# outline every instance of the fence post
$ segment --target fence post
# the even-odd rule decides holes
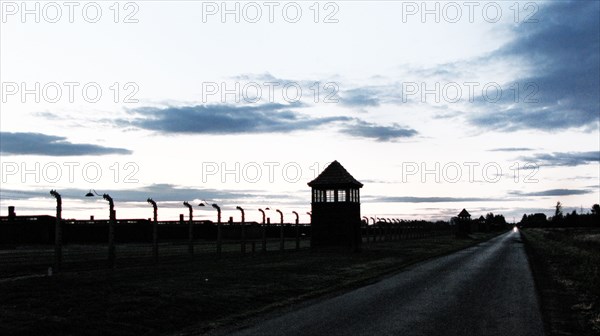
[[[190,256],[193,256],[194,252],[193,237],[193,222],[194,221],[190,220],[188,226],[188,254],[189,252]]]
[[[237,209],[241,211],[241,252],[244,256],[246,252],[246,246],[245,221],[245,215],[244,210],[240,207],[238,205]]]
[[[188,252],[191,258],[192,257],[193,257],[194,250],[193,239],[193,209],[191,205],[186,201],[182,203],[184,204],[184,206],[188,207],[189,214],[188,231]]]
[[[283,251],[284,249],[284,243],[285,245],[284,236],[284,225],[283,221],[281,221],[280,228],[280,250]]]
[[[266,224],[263,220],[262,225],[262,251],[265,252],[267,251],[266,231],[267,229],[267,228]],[[271,218],[267,219],[267,223],[271,224],[270,223],[270,219]]]
[[[255,227],[254,223],[252,223],[250,228],[252,233],[251,238],[251,249],[252,255],[254,255],[256,250],[255,246],[256,244],[256,240],[254,238],[254,234],[252,234],[256,231],[254,229]]]
[[[55,237],[55,270],[56,272],[60,270],[62,262],[62,234],[61,230],[62,214],[62,199],[60,194],[55,190],[51,190],[50,193],[55,198],[57,202],[56,209]]]
[[[230,232],[233,228],[233,218],[231,215],[229,218],[228,224],[230,228]],[[233,231],[234,233],[233,237],[237,236],[234,234],[237,232]]]
[[[220,215],[218,220],[217,227],[217,257],[219,258],[221,257],[222,249],[222,228],[221,224]]]
[[[222,246],[222,238],[221,227],[222,229],[221,222],[221,211],[220,207],[216,204],[212,204],[213,208],[217,209],[217,258],[221,258]]]
[[[60,270],[62,266],[62,220],[60,212],[61,211],[57,209],[57,215],[55,227],[55,272],[61,271]]]
[[[374,223],[373,232],[373,242],[377,242],[379,228],[376,223],[375,225]]]
[[[109,265],[111,268],[115,266],[115,236],[114,229],[116,216],[116,212],[113,207],[110,210],[110,215],[108,229],[108,259]]]
[[[390,240],[390,224],[386,222],[384,228],[384,241],[386,241],[386,242]]]
[[[152,254],[154,264],[158,263],[158,234],[157,229],[158,231],[157,224],[157,206],[156,202],[152,199],[148,197],[147,202],[151,204],[153,208],[153,213],[152,234]]]
[[[295,226],[296,232],[296,250],[300,249],[300,235],[299,224],[299,220],[300,219],[296,218]]]

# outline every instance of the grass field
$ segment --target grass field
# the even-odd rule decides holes
[[[12,277],[36,274],[45,274],[54,261],[54,248],[51,244],[41,246],[21,246],[17,248],[5,249],[0,249],[0,280]],[[83,245],[71,244],[63,246],[63,268],[68,271],[79,270],[88,270],[107,267],[107,256],[108,246],[104,244],[91,244]],[[151,244],[146,243],[116,244],[116,266],[122,266],[146,264],[153,264]],[[159,244],[159,262],[176,262],[180,260],[189,260],[188,247],[187,242],[167,242]],[[201,259],[216,256],[216,243],[212,241],[203,241],[199,240],[194,243],[194,254]],[[240,253],[241,246],[239,241],[227,241],[222,246],[222,253]],[[262,240],[249,240],[246,245],[246,254],[252,254],[252,245],[257,253],[262,249]],[[278,251],[280,247],[280,240],[271,238],[266,241],[268,251]],[[295,239],[287,239],[284,243],[285,250],[293,250],[296,246]],[[310,239],[300,239],[300,248],[308,248],[310,244]]]
[[[476,234],[470,239],[456,239],[451,236],[366,244],[361,253],[350,253],[332,250],[324,251],[301,250],[242,256],[238,254],[218,260],[211,258],[165,263],[154,266],[149,265],[118,267],[114,270],[98,270],[62,273],[51,277],[32,278],[0,282],[0,335],[114,335],[201,334],[217,327],[230,326],[240,320],[308,299],[364,285],[380,277],[427,258],[452,252],[490,238],[496,234]]]
[[[586,228],[571,228],[567,229],[528,229],[522,230],[534,272],[541,298],[546,327],[550,335],[600,335],[600,229]]]

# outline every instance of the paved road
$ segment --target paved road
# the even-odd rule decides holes
[[[489,241],[453,254],[415,265],[396,275],[376,283],[262,322],[245,330],[238,331],[235,335],[389,335],[494,336],[544,335],[541,317],[531,273],[519,232],[509,232]]]

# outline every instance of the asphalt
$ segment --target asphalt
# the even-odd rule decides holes
[[[461,251],[412,266],[397,274],[359,289],[263,320],[254,321],[255,325],[237,331],[232,335],[326,335],[392,335],[495,336],[544,335],[543,324],[531,271],[519,232],[510,231],[491,240]]]

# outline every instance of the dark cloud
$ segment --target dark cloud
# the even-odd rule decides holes
[[[154,185],[145,186],[134,189],[120,190],[98,190],[99,194],[107,193],[117,202],[146,202],[147,198],[152,198],[158,202],[179,202],[203,199],[210,200],[219,200],[242,199],[255,197],[255,191],[232,191],[203,188],[183,187],[170,184],[152,184]],[[52,198],[49,194],[50,189],[46,190],[22,190],[2,189],[1,199],[19,200],[43,197]],[[58,187],[58,192],[65,198],[84,199],[84,195],[89,191],[88,189],[66,188],[62,189]]]
[[[138,108],[129,112],[134,116],[131,120],[122,120],[115,121],[121,125],[129,125],[166,134],[234,134],[283,133],[297,131],[311,130],[323,126],[339,125],[342,133],[353,137],[368,138],[380,141],[390,141],[415,136],[417,131],[394,124],[387,126],[378,125],[355,118],[338,116],[315,118],[290,110],[294,107],[301,107],[301,104],[286,105],[275,103],[270,103],[257,106],[207,105],[157,108],[149,107]]]
[[[397,89],[397,84],[378,86],[373,85],[367,86],[361,86],[349,89],[346,85],[334,80],[325,81],[321,80],[295,80],[276,77],[269,73],[262,74],[244,74],[233,77],[234,80],[242,82],[242,85],[246,83],[255,82],[260,84],[268,82],[283,86],[289,83],[296,83],[305,91],[311,93],[310,98],[315,90],[315,85],[319,85],[320,89],[319,93],[320,99],[332,102],[340,102],[343,106],[360,108],[369,107],[375,107],[387,102],[394,101]]]
[[[48,194],[49,190],[45,193],[37,191],[23,190],[18,190],[2,188],[0,195],[0,200],[25,200],[40,197],[46,197],[46,195],[53,197]]]
[[[492,198],[468,197],[461,198],[459,197],[423,197],[401,196],[396,197],[377,197],[373,199],[374,202],[378,202],[405,203],[441,203],[450,202],[479,202],[498,201],[502,201],[502,199]]]
[[[380,93],[376,90],[371,88],[356,88],[345,91],[341,94],[340,101],[342,105],[354,107],[375,107],[380,105],[381,99],[378,97]]]
[[[591,192],[590,190],[572,189],[552,189],[548,190],[533,192],[525,192],[515,191],[509,192],[510,195],[519,196],[561,196],[578,195],[587,194]]]
[[[507,148],[497,148],[488,150],[488,151],[497,152],[510,152],[527,151],[531,151],[535,149],[523,147],[509,147]]]
[[[66,137],[42,134],[40,133],[22,133],[0,132],[0,150],[3,154],[26,155],[68,156],[95,155],[124,154],[131,154],[130,149],[106,147],[90,144],[77,144],[66,141]]]
[[[149,197],[153,198],[156,202],[163,201],[191,201],[195,199],[217,200],[232,199],[240,199],[254,197],[252,191],[232,191],[203,188],[185,187],[169,184],[153,184],[151,185],[142,187],[137,189],[121,190],[108,190],[103,192],[109,193],[115,200],[126,201],[144,201]]]
[[[348,121],[352,118],[341,116],[314,118],[292,111],[291,108],[303,106],[299,104],[288,105],[276,103],[269,103],[255,106],[236,106],[224,104],[216,105],[203,105],[159,108],[143,107],[130,111],[135,117],[131,120],[118,120],[118,124],[127,124],[144,129],[163,133],[224,134],[261,133],[277,133],[311,129],[341,121]]]
[[[416,130],[408,128],[395,124],[391,126],[382,126],[366,122],[356,119],[354,123],[344,127],[341,132],[354,137],[370,138],[382,142],[387,142],[415,136],[419,133]]]
[[[583,127],[589,130],[597,130],[600,106],[598,95],[600,91],[600,18],[600,1],[557,1],[541,4],[537,16],[539,23],[523,23],[515,27],[516,39],[490,55],[490,59],[512,59],[535,66],[535,72],[515,80],[520,86],[519,99],[515,99],[513,91],[504,87],[502,100],[495,104],[486,104],[486,112],[471,116],[469,120],[475,125],[495,130],[512,131],[531,128],[547,131],[577,127]],[[527,83],[533,83],[532,87],[526,88]],[[529,102],[524,102],[530,92]]]
[[[565,152],[543,153],[527,156],[520,157],[519,159],[524,161],[534,163],[538,166],[576,166],[596,163],[600,162],[600,151],[590,151],[588,152]]]

